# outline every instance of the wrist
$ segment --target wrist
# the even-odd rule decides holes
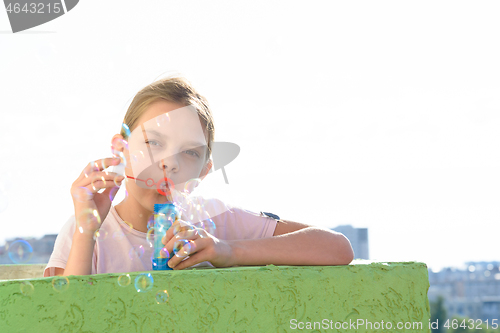
[[[231,240],[233,241],[228,241],[228,244],[230,248],[229,267],[244,265],[243,260],[244,257],[245,259],[245,248],[241,241],[235,240]]]
[[[90,230],[82,230],[83,232],[79,231],[81,230],[76,229],[73,235],[73,241],[88,241],[95,242],[94,237],[95,231],[94,232]],[[97,231],[100,229],[95,230]]]

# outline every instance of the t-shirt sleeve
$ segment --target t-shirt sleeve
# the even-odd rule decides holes
[[[277,221],[270,217],[241,208],[242,207],[227,206],[228,210],[214,217],[213,220],[216,226],[214,236],[218,238],[227,240],[246,239],[255,239],[272,237],[276,227]]]
[[[71,216],[68,220],[63,226],[57,237],[55,242],[53,251],[51,255],[48,263],[44,271],[44,277],[49,277],[55,275],[55,268],[60,268],[65,269],[71,248],[73,236],[75,230],[76,222],[74,216]]]

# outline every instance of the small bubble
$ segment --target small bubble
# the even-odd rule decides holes
[[[167,290],[161,290],[157,292],[156,297],[156,302],[159,304],[164,304],[168,301],[169,297]]]
[[[92,177],[91,184],[91,185],[95,192],[96,189],[97,191],[97,186],[100,186],[101,188],[99,190],[98,193],[100,193],[99,191],[104,190],[105,190],[106,182],[104,176],[98,177],[100,176],[94,176],[96,177]],[[103,182],[103,184],[98,184],[98,182]]]
[[[97,210],[89,208],[87,208],[82,211],[78,216],[76,220],[77,226],[78,224],[78,228],[83,234],[83,230],[92,229],[99,228],[97,227],[101,224],[101,220]]]
[[[152,247],[154,246],[154,228],[149,228],[146,235],[146,239],[151,248]]]
[[[124,239],[125,237],[125,236],[121,230],[117,230],[113,232],[113,236],[112,236],[114,240],[120,241]]]
[[[122,287],[125,287],[129,285],[131,281],[130,275],[128,274],[123,274],[119,276],[117,280],[118,285]]]
[[[131,133],[130,129],[128,125],[124,123],[122,123],[122,128],[124,131],[128,139],[129,136],[130,138]]]
[[[94,240],[98,241],[102,241],[106,239],[108,235],[108,231],[99,229],[94,232],[94,237],[93,235]]]
[[[8,254],[13,263],[20,264],[28,262],[31,258],[33,254],[33,249],[30,244],[26,241],[22,240],[17,240],[10,244],[8,250]]]
[[[151,215],[148,220],[147,225],[147,229],[150,229],[154,227],[154,215]]]
[[[189,255],[192,251],[192,244],[189,240],[182,239],[175,242],[173,250],[174,254],[178,257],[183,258]]]
[[[109,194],[109,200],[112,201],[113,201],[116,195],[120,188],[121,187],[116,186],[112,188]]]
[[[22,283],[21,281],[20,287],[21,293],[25,296],[32,296],[32,295],[34,292],[34,286],[28,281],[23,281]]]
[[[135,279],[135,284],[134,282],[135,287],[138,292],[146,292],[152,289],[154,281],[152,275],[149,273],[140,273]]]
[[[145,251],[143,246],[141,245],[137,245],[130,248],[129,252],[129,256],[130,260],[134,260],[138,258],[142,258],[142,255],[143,257]]]
[[[204,221],[203,222],[203,229],[207,231],[209,233],[213,235],[216,229],[216,226],[212,219],[208,219]]]
[[[52,281],[52,285],[55,291],[59,292],[63,292],[67,290],[69,287],[69,281],[67,277],[61,276],[56,276]]]
[[[160,257],[163,258],[169,258],[170,256],[170,255],[166,247],[163,247],[160,251]]]
[[[189,238],[195,235],[196,234],[196,230],[195,226],[187,222],[181,220],[177,220],[173,226],[173,232],[174,236],[178,236],[181,238]]]
[[[125,232],[129,233],[133,230],[133,226],[130,222],[126,221],[123,221],[123,224],[121,224],[122,228],[126,231]]]
[[[73,198],[77,201],[80,202],[86,202],[93,199],[94,194],[87,188],[85,187],[77,187],[72,193]]]
[[[199,178],[193,178],[195,179],[191,179],[186,182],[184,188],[184,192],[191,194],[201,182],[201,179]]]

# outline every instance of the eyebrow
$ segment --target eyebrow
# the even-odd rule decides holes
[[[149,130],[143,129],[143,133],[144,132],[147,134],[153,134],[159,137],[167,139],[167,137],[160,132],[159,132],[155,130]],[[186,142],[186,144],[191,145],[198,147],[203,146],[203,147],[207,145],[206,144],[195,141],[188,141],[190,142]]]

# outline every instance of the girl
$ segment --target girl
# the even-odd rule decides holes
[[[353,251],[346,237],[338,233],[306,224],[279,219],[276,215],[257,214],[238,207],[228,207],[217,199],[185,198],[199,179],[203,179],[212,168],[211,152],[214,140],[214,125],[211,111],[205,98],[196,92],[187,80],[177,77],[157,81],[145,87],[135,96],[126,113],[120,133],[112,137],[112,151],[115,156],[89,163],[72,185],[71,190],[75,213],[63,227],[57,238],[44,276],[131,272],[152,270],[151,259],[152,255],[151,226],[154,204],[170,202],[183,198],[191,202],[213,221],[213,228],[199,223],[189,227],[189,232],[174,234],[174,228],[169,229],[162,241],[165,246],[165,253],[172,253],[176,241],[184,238],[189,246],[188,257],[175,256],[169,260],[168,265],[176,270],[207,262],[216,267],[259,265],[347,265],[353,260]],[[114,207],[111,202],[123,181],[127,192],[124,200]],[[182,220],[189,220],[192,216],[186,209],[182,215]],[[109,172],[108,167],[115,167],[115,172]]]

